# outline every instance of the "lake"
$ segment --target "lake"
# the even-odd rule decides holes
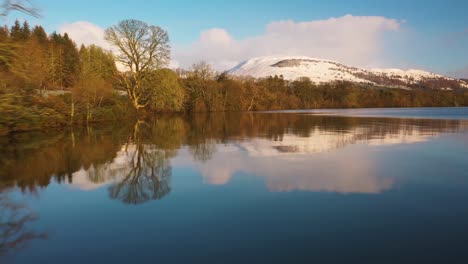
[[[22,133],[0,138],[0,263],[318,263],[468,263],[468,108],[435,108],[431,109],[372,109],[200,114],[189,117],[173,115],[156,117],[152,120],[136,122],[129,121],[56,131]]]

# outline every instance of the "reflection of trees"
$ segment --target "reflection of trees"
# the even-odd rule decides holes
[[[120,135],[129,130],[124,127],[118,127],[106,126],[106,128],[98,129],[94,131],[88,131],[77,128],[74,132],[62,132],[58,131],[25,133],[6,137],[0,137],[0,167],[0,181],[5,186],[17,186],[24,190],[34,191],[39,187],[46,187],[51,181],[53,176],[57,182],[73,182],[73,173],[81,169],[88,170],[110,162],[114,159],[124,140]]]
[[[214,142],[206,141],[208,142],[203,142],[195,145],[190,148],[191,153],[196,161],[206,162],[207,161],[211,159],[216,150],[215,144]]]
[[[148,146],[141,144],[136,147],[128,163],[129,167],[128,173],[118,182],[110,186],[109,191],[111,198],[120,200],[126,203],[131,203],[136,204],[145,202],[151,199],[160,199],[170,192],[171,167],[163,151],[152,149]]]
[[[18,250],[23,248],[29,241],[37,239],[45,239],[47,234],[32,231],[28,229],[28,225],[38,219],[38,216],[29,211],[29,209],[24,205],[14,201],[8,196],[9,192],[8,190],[0,190],[0,256],[7,253],[12,250]]]
[[[226,124],[225,119],[220,117],[225,117],[222,115],[213,115],[204,113],[192,115],[190,119],[191,125],[191,129],[187,139],[188,141],[190,151],[195,160],[205,162],[211,159],[213,155],[216,151],[216,143],[215,139],[223,139],[223,125],[221,124]]]
[[[169,193],[171,189],[170,184],[172,169],[170,165],[169,158],[173,155],[172,151],[158,149],[155,145],[145,144],[143,136],[149,128],[146,123],[138,121],[135,125],[133,133],[125,148],[125,152],[127,156],[127,171],[120,181],[110,186],[109,193],[111,198],[120,200],[126,203],[138,204],[153,199],[160,199]]]
[[[67,132],[59,131],[22,133],[0,138],[0,184],[10,187],[17,186],[23,190],[33,191],[39,187],[45,187],[54,180],[60,183],[76,183],[79,179],[82,185],[97,186],[110,182],[121,181],[112,187],[112,197],[131,203],[157,198],[168,192],[171,167],[169,161],[182,146],[186,146],[195,160],[205,162],[213,158],[218,144],[257,139],[273,141],[278,152],[299,151],[304,145],[313,145],[316,135],[332,135],[338,148],[358,142],[368,143],[376,140],[397,138],[425,136],[468,130],[468,122],[453,120],[370,118],[319,116],[299,114],[269,113],[213,113],[211,114],[195,114],[191,116],[159,116],[152,121],[140,123],[135,127],[121,124],[105,124],[89,129],[81,129],[77,127]],[[288,141],[292,136],[297,136],[297,142]]]

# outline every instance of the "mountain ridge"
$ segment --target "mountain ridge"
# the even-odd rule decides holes
[[[303,77],[308,77],[312,81],[316,83],[324,83],[338,81],[345,81],[359,83],[363,83],[376,86],[386,86],[398,88],[419,88],[449,90],[462,89],[468,88],[468,82],[439,74],[417,69],[402,70],[400,69],[367,69],[346,65],[336,61],[325,59],[321,59],[304,56],[294,56],[272,57],[257,57],[244,61],[227,72],[236,76],[250,76],[256,78],[265,78],[271,76],[283,76],[284,79],[293,81]]]

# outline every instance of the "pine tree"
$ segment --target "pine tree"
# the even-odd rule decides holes
[[[63,37],[64,42],[63,46],[64,50],[64,72],[65,74],[64,79],[64,83],[65,87],[72,87],[75,83],[79,74],[80,68],[80,60],[79,53],[74,42],[70,38],[66,32]]]
[[[64,69],[63,64],[64,50],[62,44],[63,40],[61,35],[53,32],[50,37],[49,57],[48,68],[48,81],[54,88],[58,88],[63,89],[65,84],[63,82],[64,78]]]
[[[44,47],[46,47],[48,43],[48,40],[47,35],[43,27],[41,26],[35,26],[32,31],[31,35],[34,39],[35,37],[39,43]]]
[[[31,36],[31,32],[29,24],[27,21],[24,21],[24,22],[21,29],[21,40],[28,40]]]
[[[17,47],[16,53],[21,55],[15,57],[12,66],[12,71],[17,77],[21,78],[28,87],[35,89],[40,89],[42,92],[45,88],[48,71],[47,73],[47,51],[39,42],[35,37],[33,37]]]
[[[10,32],[10,36],[13,40],[14,41],[19,41],[22,37],[22,28],[19,21],[17,20],[15,20],[14,24],[11,28]]]

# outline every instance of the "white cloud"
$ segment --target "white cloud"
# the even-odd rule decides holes
[[[104,29],[96,25],[86,21],[78,21],[71,23],[66,23],[60,26],[59,31],[61,33],[68,33],[71,39],[75,41],[79,45],[83,44],[87,46],[93,44],[102,47],[106,49],[110,49],[110,45],[105,41],[104,36]]]
[[[68,23],[62,24],[59,28],[59,33],[67,33],[74,42],[79,46],[83,44],[87,46],[93,44],[113,52],[114,54],[118,53],[118,49],[110,45],[104,38],[105,30],[99,26],[94,24],[87,21],[76,21],[78,22]],[[170,68],[179,68],[179,62],[172,59],[168,66]],[[127,68],[119,63],[116,64],[119,70],[123,71]],[[206,37],[209,38],[209,36]]]
[[[196,62],[203,60],[214,65],[216,69],[223,70],[228,69],[243,60],[260,56],[277,56],[290,55],[307,56],[330,59],[358,66],[368,66],[380,64],[383,59],[383,43],[385,34],[389,32],[398,32],[403,22],[398,20],[377,16],[358,16],[346,15],[346,16],[306,22],[280,21],[270,23],[263,34],[257,36],[241,39],[235,39],[224,29],[216,28],[203,31],[197,41],[185,47],[181,46],[176,47],[174,51],[174,57],[182,67],[187,67]]]
[[[304,22],[295,22],[290,20],[273,22],[267,25],[264,33],[260,35],[236,40],[227,30],[220,28],[214,28],[201,32],[199,39],[187,46],[173,45],[173,60],[170,67],[176,67],[189,68],[194,62],[205,61],[214,65],[217,70],[227,70],[242,61],[253,57],[266,56],[281,56],[288,55],[307,56],[330,59],[356,66],[382,66],[385,60],[383,48],[385,33],[399,31],[403,22],[395,19],[391,19],[379,16],[358,16],[346,15],[342,17]],[[79,21],[71,23],[66,23],[59,27],[59,33],[66,33],[79,45],[83,44],[87,45],[94,44],[107,49],[112,48],[104,39],[104,29],[87,21]]]
[[[97,25],[86,21],[78,21],[71,23],[66,23],[60,26],[59,31],[61,34],[67,33],[72,40],[80,47],[83,43],[86,47],[93,44],[112,52],[117,55],[118,50],[110,45],[104,38],[105,30]],[[116,64],[118,70],[122,71],[126,71],[127,69],[125,66],[118,62]]]

